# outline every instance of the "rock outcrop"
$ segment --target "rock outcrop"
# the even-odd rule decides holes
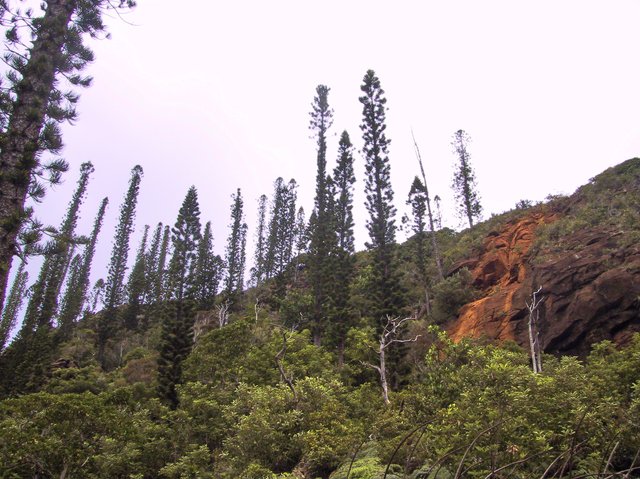
[[[525,303],[531,300],[532,292],[542,286],[541,294],[544,298],[540,311],[539,327],[542,347],[546,352],[585,355],[593,343],[606,339],[624,344],[634,332],[640,331],[640,248],[635,245],[621,245],[617,238],[622,234],[610,226],[583,228],[567,237],[562,247],[549,251],[537,251],[535,256],[530,254],[539,226],[556,221],[558,214],[541,209],[512,221],[487,236],[481,254],[458,264],[453,271],[465,267],[472,273],[474,285],[481,292],[480,299],[466,305],[460,310],[458,318],[446,328],[454,339],[465,337],[485,337],[495,340],[513,340],[528,348],[528,310]]]

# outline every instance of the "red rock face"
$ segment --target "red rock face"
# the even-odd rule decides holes
[[[486,238],[482,254],[458,265],[457,269],[467,267],[471,272],[475,286],[483,292],[481,299],[465,305],[460,311],[458,318],[446,329],[456,341],[464,337],[484,337],[495,340],[514,340],[524,346],[528,346],[526,301],[530,301],[532,292],[542,286],[541,295],[545,298],[540,309],[540,333],[544,351],[554,353],[586,354],[593,343],[608,339],[624,344],[633,332],[640,331],[640,254],[637,247],[618,248],[615,232],[595,229],[582,231],[572,235],[570,241],[562,251],[541,262],[531,261],[528,254],[538,227],[555,219],[555,215],[537,212],[506,225],[499,231],[493,232]]]
[[[518,322],[514,320],[514,316],[519,316],[525,305],[518,302],[514,303],[514,296],[521,290],[527,276],[527,266],[524,259],[529,250],[534,239],[534,233],[539,225],[552,220],[540,212],[509,224],[502,231],[490,233],[483,245],[483,252],[479,257],[460,264],[456,269],[467,267],[472,274],[474,286],[483,291],[483,298],[466,305],[461,309],[458,319],[447,330],[456,341],[464,337],[485,337],[501,340],[517,340],[518,334],[517,330]]]

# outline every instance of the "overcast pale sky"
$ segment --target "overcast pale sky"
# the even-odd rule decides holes
[[[640,154],[640,67],[637,28],[640,17],[639,0],[427,1],[326,0],[322,2],[284,1],[139,0],[139,6],[123,21],[116,18],[109,21],[112,40],[91,42],[97,59],[88,69],[95,84],[81,94],[78,123],[65,128],[65,156],[72,166],[64,185],[49,193],[37,211],[41,217],[57,226],[67,205],[82,162],[91,160],[96,168],[82,215],[81,233],[88,233],[101,198],[109,195],[110,205],[92,278],[105,277],[116,219],[132,167],[138,163],[144,168],[131,258],[144,224],[173,223],[189,185],[197,186],[203,222],[213,221],[216,251],[223,255],[232,193],[242,187],[252,247],[258,196],[272,193],[273,181],[279,176],[298,180],[300,202],[310,214],[315,182],[315,144],[308,129],[310,107],[317,84],[328,84],[335,117],[329,144],[329,168],[333,169],[340,131],[347,129],[358,151],[362,146],[359,124],[361,120],[360,85],[367,69],[375,70],[387,95],[391,172],[400,218],[413,176],[419,172],[410,135],[413,128],[424,160],[430,191],[443,199],[445,225],[456,228],[461,224],[451,213],[454,199],[450,188],[455,158],[449,146],[453,132],[462,128],[474,139],[469,148],[486,217],[512,208],[519,199],[542,200],[549,194],[570,193],[606,168]],[[366,239],[363,182],[364,160],[356,155],[356,197],[357,244],[361,247]]]

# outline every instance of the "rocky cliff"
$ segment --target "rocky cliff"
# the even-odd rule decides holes
[[[467,267],[472,274],[473,284],[480,292],[478,299],[462,307],[456,320],[448,324],[448,331],[456,339],[466,336],[515,341],[528,346],[528,310],[525,302],[531,302],[531,293],[542,286],[539,324],[541,343],[547,353],[585,354],[593,343],[606,339],[625,344],[632,333],[640,331],[640,159],[633,159],[604,172],[570,197],[557,199],[522,212],[499,226],[488,234],[479,253],[456,264],[451,272]]]

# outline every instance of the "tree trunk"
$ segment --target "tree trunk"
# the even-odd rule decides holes
[[[381,383],[385,405],[389,405],[390,401],[388,395],[388,385],[386,371],[385,344],[381,342],[379,356],[379,371]]]
[[[77,6],[77,0],[49,0],[36,38],[30,51],[30,55],[23,73],[23,77],[15,86],[16,96],[7,129],[0,138],[0,308],[4,302],[8,277],[13,257],[16,253],[17,235],[24,219],[24,207],[33,170],[38,166],[39,137],[45,121],[50,94],[55,85],[61,51],[67,39],[68,25]]]

